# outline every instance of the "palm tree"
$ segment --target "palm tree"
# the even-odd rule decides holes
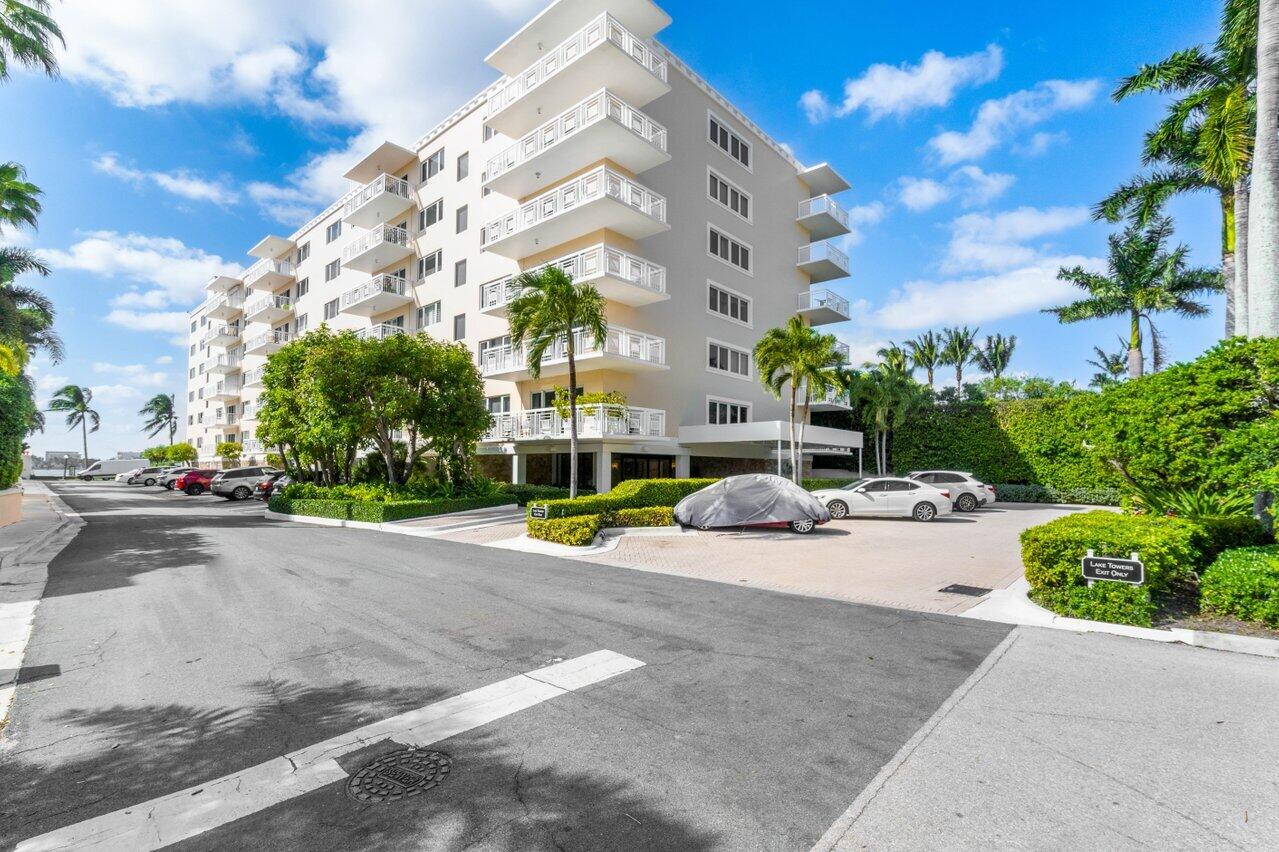
[[[58,63],[53,51],[53,40],[65,45],[60,28],[49,14],[50,4],[45,0],[0,0],[0,81],[8,80],[10,63],[31,68],[40,68],[47,76],[56,76],[58,72]]]
[[[1250,337],[1279,335],[1279,0],[1260,0],[1257,32],[1256,139],[1249,216],[1252,233],[1248,247],[1248,333]]]
[[[602,348],[608,331],[603,298],[594,286],[574,283],[572,277],[559,266],[549,266],[540,271],[522,273],[516,280],[518,295],[508,308],[512,346],[521,347],[527,342],[526,361],[530,376],[539,379],[542,360],[548,349],[562,343],[567,359],[569,377],[570,447],[570,499],[577,494],[578,451],[576,350],[590,335],[592,348]]]
[[[150,438],[168,428],[168,442],[172,446],[177,427],[174,395],[170,394],[159,393],[152,397],[139,411],[139,415],[149,418],[144,423],[142,429]]]
[[[846,388],[853,406],[858,410],[861,422],[871,425],[875,456],[876,473],[883,476],[889,472],[888,453],[892,431],[902,425],[908,416],[928,401],[921,386],[907,374],[892,369],[885,364],[879,364],[862,371],[841,371],[840,379]]]
[[[100,427],[100,418],[98,412],[89,407],[93,397],[91,388],[72,385],[66,385],[55,393],[51,399],[48,411],[68,413],[65,420],[69,430],[79,426],[82,430],[84,457],[86,464],[88,459],[87,442],[87,435],[89,431],[96,432]]]
[[[904,374],[909,374],[912,367],[911,357],[906,350],[891,341],[888,345],[877,350],[877,355],[885,367],[890,370]]]
[[[1094,346],[1095,359],[1088,359],[1087,363],[1097,368],[1099,372],[1095,373],[1089,386],[1099,388],[1122,381],[1124,375],[1127,371],[1127,345],[1120,336],[1119,340],[1120,348],[1114,353],[1108,353],[1099,346]]]
[[[800,454],[802,450],[804,428],[810,415],[812,399],[816,396],[822,397],[838,387],[837,370],[843,362],[835,336],[818,333],[797,316],[791,316],[785,326],[769,329],[754,347],[753,355],[761,382],[780,400],[785,388],[789,386],[790,459],[792,480],[798,484],[801,478]],[[802,404],[798,398],[803,391]],[[797,413],[798,417],[798,444],[797,439]]]
[[[1014,334],[1006,337],[1001,334],[987,336],[984,345],[974,353],[974,362],[984,371],[993,375],[994,379],[999,379],[1008,366],[1017,344],[1017,338]]]
[[[1145,319],[1152,332],[1152,344],[1158,344],[1152,315],[1170,311],[1189,317],[1205,315],[1209,309],[1193,297],[1221,291],[1224,287],[1217,269],[1186,268],[1187,248],[1182,244],[1170,252],[1164,251],[1164,244],[1172,233],[1172,221],[1167,218],[1158,218],[1144,227],[1134,222],[1121,233],[1109,235],[1109,275],[1088,272],[1081,267],[1061,268],[1057,279],[1070,282],[1088,293],[1086,297],[1067,305],[1044,309],[1065,323],[1121,316],[1129,318],[1128,373],[1132,379],[1143,375],[1143,337],[1141,321]],[[1162,355],[1155,350],[1157,360]]]
[[[36,185],[27,181],[25,169],[15,162],[0,163],[0,230],[6,225],[16,227],[26,226],[33,229],[37,227],[37,218],[43,208],[37,198],[43,193]]]
[[[937,335],[931,330],[906,343],[914,367],[924,369],[927,376],[927,383],[930,390],[934,388],[935,370],[942,365],[941,350],[941,343]]]
[[[943,344],[941,352],[941,364],[953,366],[955,371],[956,392],[962,394],[962,388],[963,370],[966,365],[973,362],[977,349],[976,340],[978,329],[971,329],[964,327],[947,328],[943,332]]]
[[[55,363],[60,362],[64,354],[62,341],[52,330],[54,311],[51,301],[40,291],[14,283],[17,276],[31,271],[46,277],[50,270],[33,252],[15,247],[0,247],[0,337],[22,343],[29,353],[43,349]]]

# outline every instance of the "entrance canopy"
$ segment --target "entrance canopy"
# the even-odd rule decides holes
[[[713,444],[749,444],[765,446],[773,450],[779,443],[788,446],[790,439],[790,422],[777,420],[745,423],[680,426],[678,432],[678,441],[684,445]],[[832,455],[847,454],[864,446],[862,432],[820,426],[806,425],[804,429],[802,450],[805,454]]]

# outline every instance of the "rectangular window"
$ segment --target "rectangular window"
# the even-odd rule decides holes
[[[462,233],[466,231],[468,227],[468,205],[463,205],[457,209],[455,216],[456,218],[456,233]]]
[[[337,298],[325,303],[323,310],[324,320],[326,321],[335,317],[336,317],[339,311],[339,301]]]
[[[486,397],[486,406],[490,414],[496,414],[509,413],[510,409],[510,395]]]
[[[454,317],[453,324],[453,336],[454,340],[461,340],[465,338],[466,334],[466,314],[459,314]]]
[[[711,255],[720,259],[726,263],[748,273],[752,273],[752,250],[750,246],[724,234],[712,226],[708,226],[708,250]]]
[[[418,228],[419,232],[424,231],[441,220],[443,215],[443,200],[439,199],[419,212],[418,217]]]
[[[340,260],[334,260],[325,266],[324,274],[326,282],[334,280],[340,273]]]
[[[188,415],[188,424],[189,426],[194,425],[194,416],[192,415]]]
[[[482,133],[483,141],[488,141],[495,135],[495,131],[488,125],[486,123],[483,127]]]
[[[743,403],[713,399],[708,399],[708,424],[720,424],[743,423],[749,422],[749,415],[750,405]]]
[[[417,329],[421,330],[442,320],[441,302],[437,301],[432,303],[418,308],[416,314]]]
[[[418,260],[418,278],[422,279],[431,275],[439,271],[442,265],[442,250],[438,250]]]
[[[466,179],[469,174],[469,152],[465,152],[457,158],[456,169],[456,179],[459,181]]]
[[[455,287],[467,284],[467,262],[465,258],[455,263]]]
[[[751,145],[733,131],[729,130],[725,123],[712,113],[708,113],[709,131],[709,141],[715,145],[747,169],[751,169]]]
[[[340,219],[328,225],[326,229],[326,243],[331,243],[341,235],[342,229],[342,223]]]
[[[444,160],[444,149],[442,148],[428,157],[428,159],[422,163],[421,170],[421,181],[425,182],[443,170]]]
[[[751,376],[751,356],[749,352],[715,341],[708,341],[708,360],[707,365],[709,369],[747,378]]]
[[[192,379],[195,377],[196,371],[194,367],[192,367],[189,371],[189,378]]]
[[[196,344],[191,344],[189,348],[189,353],[190,355],[194,355],[196,351]]]
[[[302,314],[294,318],[293,325],[293,333],[295,336],[303,334],[307,330],[308,322],[308,314]]]
[[[189,391],[188,398],[188,402],[193,402],[195,399],[195,395],[194,391]]]
[[[751,221],[751,195],[719,175],[712,170],[708,170],[708,194],[710,198],[748,222]]]
[[[197,437],[196,442],[196,447],[201,449],[202,445],[202,437]]]
[[[712,282],[708,282],[708,311],[720,315],[745,325],[751,325],[751,299]]]
[[[193,320],[190,325],[190,330],[191,332],[195,332],[197,328],[197,322]]]
[[[303,244],[298,248],[296,256],[296,263],[300,264],[309,258],[310,252],[309,242]]]
[[[299,300],[309,292],[309,278],[304,278],[297,283],[296,288],[296,295]]]

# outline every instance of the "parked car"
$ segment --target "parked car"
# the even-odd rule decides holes
[[[159,479],[158,484],[167,490],[173,490],[177,479],[183,474],[196,469],[188,466],[170,468],[163,472]]]
[[[156,485],[164,469],[160,467],[148,467],[142,469],[137,472],[128,480],[128,484],[150,486]]]
[[[131,473],[145,466],[144,460],[139,458],[132,459],[113,459],[98,461],[76,474],[81,480],[88,481],[95,479],[102,479],[115,478],[118,482],[120,473]]]
[[[213,476],[219,472],[214,469],[195,469],[182,474],[174,483],[174,488],[192,496],[198,496],[210,490]]]
[[[806,534],[830,520],[830,515],[823,505],[802,488],[785,478],[770,474],[748,474],[725,478],[685,497],[673,508],[674,519],[682,525],[705,529],[721,527],[775,527],[788,528],[797,533]]]
[[[936,486],[950,492],[952,497],[952,505],[957,511],[968,512],[995,501],[996,497],[995,487],[980,482],[972,473],[956,471],[934,470],[930,471],[916,471],[908,474],[908,478]]]
[[[141,472],[142,468],[134,468],[124,472],[116,474],[113,481],[117,482],[128,483],[133,476]],[[87,481],[92,477],[82,477]]]
[[[257,484],[254,495],[257,499],[265,501],[269,500],[272,495],[292,482],[292,478],[285,473],[280,472],[273,474],[262,480]]]
[[[215,494],[230,500],[243,500],[253,496],[257,484],[266,476],[280,472],[276,468],[264,467],[244,467],[219,472],[213,477],[210,490]]]
[[[909,517],[919,521],[931,521],[940,515],[949,515],[952,510],[951,492],[932,485],[900,477],[878,477],[858,480],[842,487],[814,491],[813,495],[829,511],[832,518],[839,519],[855,516]]]

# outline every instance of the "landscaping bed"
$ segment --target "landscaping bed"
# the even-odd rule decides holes
[[[381,502],[329,499],[295,499],[281,495],[270,498],[268,508],[275,513],[371,523],[387,523],[504,505],[516,505],[515,499],[509,495],[496,495],[428,500],[393,501]]]
[[[530,538],[574,546],[588,546],[601,529],[609,527],[645,527],[670,526],[673,522],[671,509],[684,497],[719,480],[713,479],[644,479],[624,481],[607,494],[582,496],[572,499],[540,501],[530,504],[526,531]],[[534,506],[546,517],[533,517]]]

